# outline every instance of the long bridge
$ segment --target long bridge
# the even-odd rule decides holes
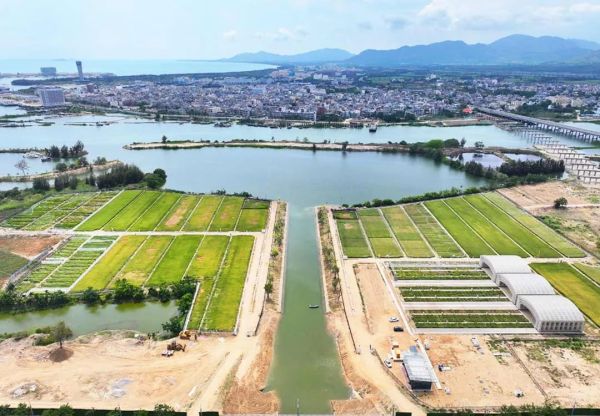
[[[539,130],[544,130],[565,135],[588,142],[593,142],[600,141],[600,131],[589,130],[552,121],[525,116],[504,111],[480,107],[476,107],[475,111],[486,115],[518,122],[522,123],[532,128]]]

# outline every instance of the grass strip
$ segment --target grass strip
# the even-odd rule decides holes
[[[191,260],[195,253],[198,246],[202,240],[202,236],[196,235],[184,235],[177,236],[167,251],[164,255],[148,280],[146,285],[155,286],[177,282],[182,279],[186,271]]]
[[[105,226],[110,221],[122,210],[143,192],[139,190],[128,190],[122,192],[109,203],[93,215],[80,225],[77,228],[78,231],[89,231],[98,230]]]

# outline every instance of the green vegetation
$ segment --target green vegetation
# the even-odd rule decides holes
[[[368,239],[372,249],[375,256],[383,258],[390,257],[402,257],[403,255],[396,242],[393,238],[370,238]]]
[[[551,247],[528,229],[520,223],[515,220],[483,196],[481,195],[470,195],[463,198],[473,206],[490,221],[503,231],[515,241],[519,243],[523,248],[529,252],[532,257],[547,258],[552,258],[561,257],[561,254]]]
[[[377,209],[370,209],[366,210],[357,211],[374,254],[378,257],[400,257],[403,255],[398,245],[393,238],[385,221]]]
[[[190,216],[184,227],[184,231],[206,231],[212,220],[218,207],[220,206],[223,197],[219,195],[204,195]]]
[[[79,231],[91,231],[100,229],[111,220],[132,201],[140,195],[143,192],[139,190],[129,190],[122,192],[109,203],[99,211],[89,218],[76,229]]]
[[[334,219],[339,220],[354,220],[359,219],[355,210],[333,210],[333,215]],[[364,214],[367,215],[373,215],[374,210],[368,210],[369,214]]]
[[[161,192],[153,191],[145,191],[125,207],[106,224],[103,228],[103,230],[112,231],[125,231],[137,220],[144,214],[159,196]]]
[[[431,247],[435,250],[440,257],[464,257],[463,253],[456,243],[450,237],[435,219],[421,203],[417,204],[411,204],[403,206],[406,212],[429,243]]]
[[[55,214],[51,213],[56,209],[57,210],[64,204],[77,194],[54,194],[44,199],[22,212],[7,219],[2,225],[8,227],[20,229],[28,227],[37,221],[40,220],[36,225],[31,228],[36,229],[43,229],[43,225],[46,223],[52,224],[52,219],[54,215],[58,216],[61,214]],[[41,218],[45,216],[42,220]]]
[[[70,229],[74,228],[100,208],[117,194],[116,192],[109,191],[105,192],[96,193],[94,197],[85,202],[55,225],[56,228]]]
[[[433,254],[419,233],[406,214],[401,206],[394,206],[396,207],[383,208],[381,210],[405,253],[409,257],[413,257],[417,258],[422,257],[432,257]]]
[[[267,208],[242,208],[236,228],[237,231],[259,232],[266,228],[269,210],[267,204]]]
[[[0,250],[0,278],[5,278],[11,275],[29,262],[24,258],[6,251]]]
[[[141,216],[131,225],[130,230],[133,231],[152,231],[165,216],[176,201],[179,199],[180,195],[176,193],[167,192],[159,193],[159,196],[145,213]]]
[[[541,222],[534,217],[519,208],[507,199],[497,193],[487,193],[483,195],[534,233],[541,239],[554,248],[566,257],[585,257],[585,253],[574,245]]]
[[[171,245],[162,258],[147,282],[148,286],[155,286],[172,283],[179,281],[183,278],[194,255],[203,237],[198,235],[184,235],[176,237]]]
[[[337,220],[337,226],[344,254],[348,257],[353,258],[370,257],[371,253],[369,247],[361,229],[360,224],[358,220]]]
[[[412,320],[417,328],[528,328],[533,326],[525,316],[516,311],[471,310],[459,311],[447,311],[413,310],[411,312]]]
[[[113,279],[133,254],[146,238],[145,236],[138,236],[131,235],[121,237],[115,244],[110,251],[99,260],[96,264],[77,284],[72,291],[81,292],[90,287],[97,290],[104,289]]]
[[[233,236],[229,245],[222,269],[217,279],[214,292],[209,302],[204,321],[202,325],[204,329],[222,331],[229,331],[233,329],[235,325],[248,268],[254,242],[254,237],[250,236]]]
[[[442,199],[437,201],[430,201],[425,203],[426,206],[469,256],[470,257],[478,257],[485,254],[495,254],[494,250],[489,247],[485,241],[471,230],[446,204]]]
[[[400,290],[405,301],[410,302],[454,302],[452,301],[471,302],[502,301],[507,300],[504,294],[499,288],[493,287],[447,287],[443,286],[437,287],[426,287],[416,286],[414,287],[402,287]]]
[[[600,325],[600,308],[597,307],[600,305],[600,288],[584,275],[572,266],[566,263],[534,263],[530,265],[534,270],[546,278],[557,290],[576,304],[578,308],[592,320],[596,325]]]
[[[124,279],[136,286],[142,286],[148,278],[164,252],[173,240],[173,236],[149,236],[139,249],[118,274],[117,279]],[[116,281],[116,279],[110,283],[109,288],[113,287]]]
[[[179,231],[183,226],[198,202],[200,197],[193,195],[184,195],[174,204],[161,222],[156,228],[157,231]]]
[[[392,269],[395,280],[485,280],[489,279],[488,275],[481,269],[455,268],[449,268],[438,267],[434,268],[396,268]]]
[[[581,272],[597,283],[600,284],[600,267],[596,266],[592,266],[581,263],[577,263],[573,265]]]
[[[240,197],[230,196],[225,196],[223,199],[221,204],[215,214],[212,222],[209,228],[210,231],[226,231],[234,229],[237,223],[244,201],[244,199]]]
[[[445,202],[490,245],[498,254],[505,255],[517,255],[523,257],[528,257],[528,254],[500,230],[490,223],[487,218],[477,211],[462,198],[450,198]]]

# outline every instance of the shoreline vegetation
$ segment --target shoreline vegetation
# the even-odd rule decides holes
[[[0,176],[0,182],[31,182],[37,179],[55,179],[60,176],[67,174],[69,175],[82,176],[90,174],[90,169],[95,172],[101,172],[106,171],[124,163],[118,160],[112,160],[101,164],[92,164],[63,171],[56,170],[37,174],[23,175],[12,175]]]

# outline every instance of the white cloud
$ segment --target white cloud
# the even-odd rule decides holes
[[[255,37],[262,40],[283,41],[290,41],[299,40],[305,37],[309,34],[304,27],[300,26],[292,29],[285,27],[281,27],[274,31],[270,32],[256,32]]]
[[[236,39],[238,35],[238,34],[237,30],[232,29],[223,33],[223,38],[228,41],[232,41]]]

